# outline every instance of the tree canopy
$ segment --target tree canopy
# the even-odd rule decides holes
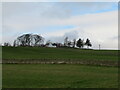
[[[44,42],[44,38],[42,36],[35,34],[24,34],[21,36],[17,37],[16,41],[15,39],[14,42],[14,46],[38,46]]]
[[[63,44],[59,42],[51,42],[51,40],[46,41],[46,44],[44,44],[44,40],[46,40],[41,36],[37,34],[23,34],[23,35],[16,37],[18,38],[14,40],[13,45],[14,46],[37,46],[46,47],[50,45],[58,47],[68,47],[72,48],[70,47],[75,48],[75,47],[84,48],[85,44],[89,50],[89,47],[93,46],[92,45],[89,39],[87,38],[85,42],[84,43],[84,38],[83,41],[80,37],[77,41],[75,38],[72,40],[71,40],[67,37],[65,37],[64,42]],[[13,46],[8,43],[4,43],[4,46]]]
[[[89,39],[87,37],[86,43],[85,41],[85,46],[86,44],[88,48],[92,46],[92,45]]]
[[[83,40],[80,39],[78,40],[76,45],[78,46],[76,47],[83,48],[84,45]]]

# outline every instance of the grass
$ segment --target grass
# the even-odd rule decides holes
[[[69,48],[51,48],[33,47],[2,47],[2,60],[11,61],[25,61],[23,60],[27,61],[28,60],[29,62],[37,60],[41,61],[46,60],[46,61],[57,60],[57,61],[62,60],[68,60],[77,61],[75,60],[84,61],[88,61],[86,62],[93,61],[94,63],[107,64],[104,66],[96,66],[100,64],[93,66],[94,64],[89,65],[71,64],[3,64],[2,67],[3,73],[2,71],[3,78],[2,76],[3,81],[2,82],[3,88],[117,88],[118,86],[118,68],[116,67],[105,67],[105,66],[113,64],[113,66],[117,63],[118,57],[118,50],[85,50]]]
[[[60,64],[62,65],[52,64],[3,64],[3,88],[117,88],[118,86],[118,68],[116,67],[104,67],[92,66],[78,65]]]
[[[118,51],[116,50],[83,50],[79,49],[67,48],[50,48],[34,47],[2,47],[2,58],[5,59],[17,59],[15,60],[20,59],[29,59],[27,60],[32,59],[68,59],[77,60],[75,59],[82,60],[108,60],[117,61],[118,59]]]

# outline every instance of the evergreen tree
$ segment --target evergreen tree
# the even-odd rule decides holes
[[[77,42],[76,46],[80,48],[83,48],[84,45],[83,40],[79,39]]]
[[[87,45],[87,48],[91,47],[92,45],[89,39],[87,37],[86,43],[85,41],[85,45]]]

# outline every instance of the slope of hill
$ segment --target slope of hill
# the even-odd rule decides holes
[[[35,47],[2,47],[2,58],[5,59],[72,59],[76,60],[74,59],[85,60],[117,60],[118,56],[118,51],[116,50],[83,50],[79,49],[67,48],[51,48]]]
[[[35,47],[3,47],[2,50],[2,55],[3,63],[53,63],[53,64],[57,63],[61,63],[78,64],[83,64],[98,65],[113,66],[117,66],[118,64],[118,51],[116,50],[85,50],[70,48],[51,48]]]
[[[117,57],[118,51],[116,50],[84,50],[68,48],[51,48],[31,47],[3,47],[2,50],[3,62],[8,60],[8,63],[16,62],[25,63],[33,63],[31,64],[2,64],[3,86],[3,88],[118,88],[118,67],[105,67],[108,66],[115,66],[117,62]],[[39,62],[61,62],[59,61],[70,62],[68,64],[32,64],[39,61]],[[82,64],[86,64],[88,65],[69,64],[70,63],[74,63],[76,62]],[[91,66],[93,65],[106,65],[104,66]],[[91,65],[89,67],[88,63],[89,64]]]

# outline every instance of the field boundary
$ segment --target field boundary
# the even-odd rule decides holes
[[[40,59],[38,60],[34,59],[36,60],[32,59],[31,60],[29,59],[30,60],[26,59],[16,60],[15,58],[14,60],[12,59],[13,60],[8,59],[4,59],[3,61],[2,59],[2,64],[78,64],[87,65],[91,65],[106,66],[118,66],[118,61],[112,61],[106,60],[100,61],[102,60],[98,61],[100,60],[69,60],[71,59],[67,60],[63,60],[61,59],[62,60],[52,59]]]

